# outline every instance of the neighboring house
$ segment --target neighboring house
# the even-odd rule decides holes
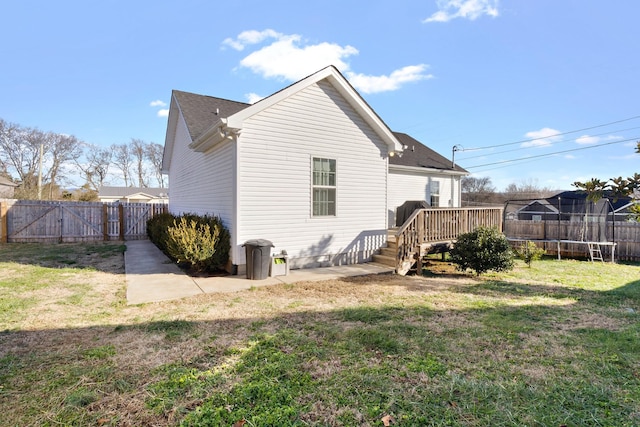
[[[112,203],[116,202],[129,203],[168,203],[168,189],[164,188],[121,187],[107,186],[103,186],[99,188],[98,196],[100,200],[105,203]]]
[[[605,192],[604,197],[596,203],[591,202],[587,200],[587,192],[577,190],[575,191],[565,191],[545,199],[539,199],[530,201],[522,207],[511,213],[507,213],[507,219],[538,221],[558,221],[558,219],[565,221],[581,221],[594,222],[607,220],[611,221],[615,217],[615,221],[627,221],[629,214],[629,209],[634,203],[632,199],[628,197],[619,198],[615,200],[610,193]],[[518,201],[507,202],[515,206]]]
[[[10,199],[14,197],[15,188],[19,185],[4,177],[0,176],[0,198],[6,198]]]
[[[219,215],[231,233],[231,270],[242,273],[245,268],[244,242],[251,239],[268,239],[275,245],[274,251],[287,250],[291,268],[347,264],[367,261],[385,245],[388,227],[393,226],[395,209],[406,200],[425,200],[439,206],[460,206],[460,178],[467,173],[407,135],[392,132],[336,68],[330,66],[301,80],[252,105],[174,90],[172,94],[164,151],[163,172],[168,174],[171,183],[169,208],[174,214],[187,213]]]

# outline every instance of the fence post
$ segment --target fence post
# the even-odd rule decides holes
[[[119,226],[119,237],[120,241],[124,241],[125,239],[125,235],[124,237],[125,231],[124,211],[124,207],[122,203],[119,203],[118,206]]]
[[[108,225],[108,207],[106,203],[103,203],[102,207],[103,227],[103,238],[104,242],[109,240]]]
[[[4,243],[8,242],[7,209],[7,203],[0,202],[0,242]]]

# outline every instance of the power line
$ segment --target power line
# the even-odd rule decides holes
[[[545,157],[553,156],[553,155],[585,150],[590,149],[632,141],[638,139],[638,137],[628,139],[600,144],[566,150],[543,154],[521,158],[501,161],[484,164],[465,167],[465,169],[469,169],[495,165],[515,162],[519,161],[523,161]]]
[[[462,161],[469,160],[471,159],[501,154],[533,148],[543,148],[546,146],[539,146],[535,147],[521,147],[513,149],[500,151],[498,152],[493,152],[489,154],[482,154],[468,157],[464,157],[459,160]],[[640,129],[640,126],[635,127],[623,129],[592,135],[589,135],[594,137],[596,136],[600,136],[611,133],[622,132],[633,130]],[[562,141],[558,141],[553,143],[548,146],[555,145],[553,146],[563,143],[569,142],[573,142],[576,140],[564,140]],[[458,150],[464,152],[464,149]]]
[[[464,148],[459,151],[476,151],[506,146],[519,144],[556,137],[584,131],[607,126],[632,120],[640,118],[640,114],[632,117],[603,124],[598,125],[589,127],[556,134],[546,136],[523,140],[502,144],[493,145],[484,147]]]

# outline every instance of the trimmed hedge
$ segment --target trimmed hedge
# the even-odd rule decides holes
[[[165,213],[153,217],[147,221],[147,234],[153,243],[178,264],[195,272],[213,272],[224,269],[229,259],[230,243],[230,233],[218,216],[187,214],[176,216],[169,213]]]

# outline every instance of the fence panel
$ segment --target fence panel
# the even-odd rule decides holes
[[[506,220],[504,224],[504,232],[507,238],[536,240],[550,253],[557,253],[557,240],[561,240],[585,242],[590,241],[596,242],[607,241],[616,243],[616,259],[626,261],[640,261],[640,223],[630,222],[612,222],[592,224],[576,221],[541,221],[517,220]],[[562,243],[562,252],[572,256],[588,256],[588,250],[585,244]],[[602,249],[605,256],[610,255],[610,248],[603,245]]]
[[[164,204],[122,203],[107,204],[96,202],[39,201],[3,199],[0,202],[0,242],[68,242],[110,240],[137,240],[147,238],[145,222],[153,216],[167,211],[168,207]]]

